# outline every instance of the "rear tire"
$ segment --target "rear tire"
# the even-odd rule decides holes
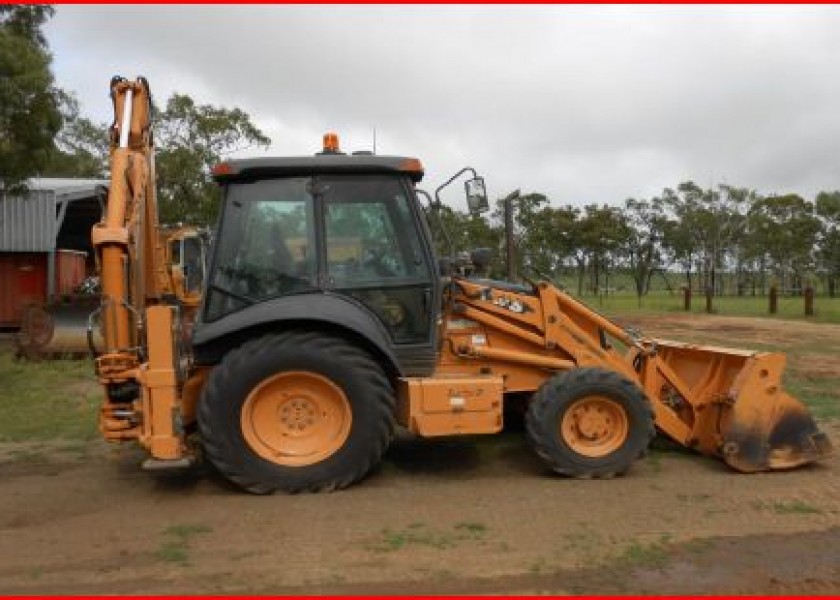
[[[370,355],[343,339],[315,332],[292,331],[252,340],[229,352],[210,375],[202,393],[198,411],[198,424],[206,456],[225,477],[251,493],[264,494],[280,490],[293,493],[302,491],[319,492],[344,488],[361,479],[379,462],[393,435],[394,423],[394,400],[392,387],[383,371]]]
[[[598,368],[578,368],[553,377],[544,383],[534,395],[526,415],[526,429],[529,442],[537,454],[554,471],[563,475],[579,478],[606,478],[625,473],[637,459],[642,457],[655,433],[653,413],[646,396],[638,386],[618,373]]]

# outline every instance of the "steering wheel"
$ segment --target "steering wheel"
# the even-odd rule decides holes
[[[397,275],[396,271],[386,263],[386,257],[388,253],[388,248],[380,246],[381,247],[371,247],[367,249],[365,258],[362,263],[363,270],[371,270],[381,277],[393,277]]]

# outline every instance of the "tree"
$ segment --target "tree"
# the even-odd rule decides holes
[[[594,294],[598,295],[601,291],[602,274],[604,277],[604,284],[608,289],[610,270],[616,262],[618,252],[623,242],[628,237],[628,229],[619,208],[605,204],[600,206],[593,204],[584,207],[584,211],[578,222],[576,240],[579,252],[587,257],[590,270],[590,288]],[[578,258],[579,272],[579,295],[582,291],[582,279],[583,273],[580,269],[583,264]]]
[[[821,224],[814,215],[814,205],[795,194],[780,195],[757,199],[753,204],[748,214],[749,232],[752,248],[760,248],[784,283],[793,288],[801,289],[803,271],[812,265],[813,250]]]
[[[840,278],[840,190],[831,192],[820,192],[815,199],[815,211],[821,222],[821,226],[818,237],[817,254],[820,270],[826,279],[829,296],[834,297],[836,293],[837,283]]]
[[[47,165],[54,150],[54,139],[63,124],[59,106],[59,90],[55,87],[51,68],[51,58],[41,28],[54,11],[47,5],[0,5],[0,177],[8,189],[21,188],[28,177],[39,174]]]
[[[627,236],[623,242],[623,252],[626,256],[631,276],[634,282],[637,298],[640,306],[642,296],[648,293],[651,279],[657,268],[661,265],[662,259],[661,244],[667,224],[667,219],[664,209],[664,201],[660,198],[654,198],[650,201],[630,199],[626,200],[623,214],[626,218]]]
[[[489,248],[492,253],[492,258],[490,270],[494,275],[504,272],[503,256],[501,251],[503,235],[501,227],[495,227],[484,217],[461,212],[444,205],[437,209],[429,209],[437,214],[430,214],[428,220],[430,228],[434,233],[435,242],[438,256],[447,257],[479,248]],[[445,235],[441,230],[441,226],[445,229]]]
[[[704,288],[716,294],[722,286],[717,276],[718,270],[739,253],[737,245],[745,229],[745,210],[755,198],[754,191],[721,184],[716,188],[704,189],[689,181],[679,185],[676,191],[667,188],[663,193],[663,201],[676,219],[676,225],[672,224],[665,227],[666,242],[677,258],[685,267],[688,260],[687,276],[690,284],[690,262],[696,263]]]
[[[526,266],[534,266],[538,263],[545,265],[545,254],[539,243],[547,237],[545,229],[546,224],[541,217],[549,206],[549,201],[545,195],[538,193],[528,193],[520,195],[511,201],[513,228],[512,237],[516,267],[516,272],[521,274]],[[504,229],[504,203],[502,198],[496,200],[496,208],[492,216],[494,222],[499,223],[502,239],[506,239],[506,233]],[[504,253],[507,249],[503,247],[500,252]]]
[[[577,243],[578,223],[580,210],[572,206],[568,205],[557,208],[549,206],[544,207],[531,218],[532,226],[526,246],[532,248],[531,255],[528,261],[538,273],[554,276],[557,272],[574,254]]]
[[[54,15],[54,10],[52,6],[43,4],[39,5],[16,4],[0,5],[0,24],[7,32],[26,39],[41,49],[46,51],[48,47],[47,41],[41,29],[48,19]]]
[[[228,109],[207,104],[199,105],[188,95],[176,93],[168,99],[165,110],[156,112],[154,126],[157,149],[156,161],[161,222],[183,221],[199,225],[208,225],[215,221],[219,200],[218,188],[212,182],[209,170],[225,156],[255,147],[267,147],[271,140],[252,123],[249,116],[238,108]]]
[[[43,171],[44,176],[103,178],[107,176],[109,153],[108,126],[104,123],[96,123],[81,114],[77,99],[69,93],[62,92],[60,96],[63,125],[55,139],[55,149]]]

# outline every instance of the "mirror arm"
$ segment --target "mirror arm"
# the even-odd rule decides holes
[[[433,201],[429,193],[424,190],[416,189],[416,193],[425,197],[429,204],[429,209],[434,215],[448,249],[449,256],[453,256],[454,250],[452,240],[445,226],[440,213],[441,205],[439,201]]]
[[[478,175],[477,172],[471,167],[464,167],[444,183],[439,186],[435,191],[435,204],[438,209],[441,205],[441,202],[439,196],[440,191],[444,188],[449,185],[453,182],[459,177],[466,172],[472,173],[473,177],[477,179]]]

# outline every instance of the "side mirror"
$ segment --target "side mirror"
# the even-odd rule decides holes
[[[489,248],[476,248],[471,251],[470,256],[471,263],[478,274],[486,275],[493,258],[493,251]]]
[[[474,215],[480,214],[489,210],[489,204],[486,193],[485,183],[483,177],[476,177],[465,182],[465,186],[468,208],[470,213]]]

